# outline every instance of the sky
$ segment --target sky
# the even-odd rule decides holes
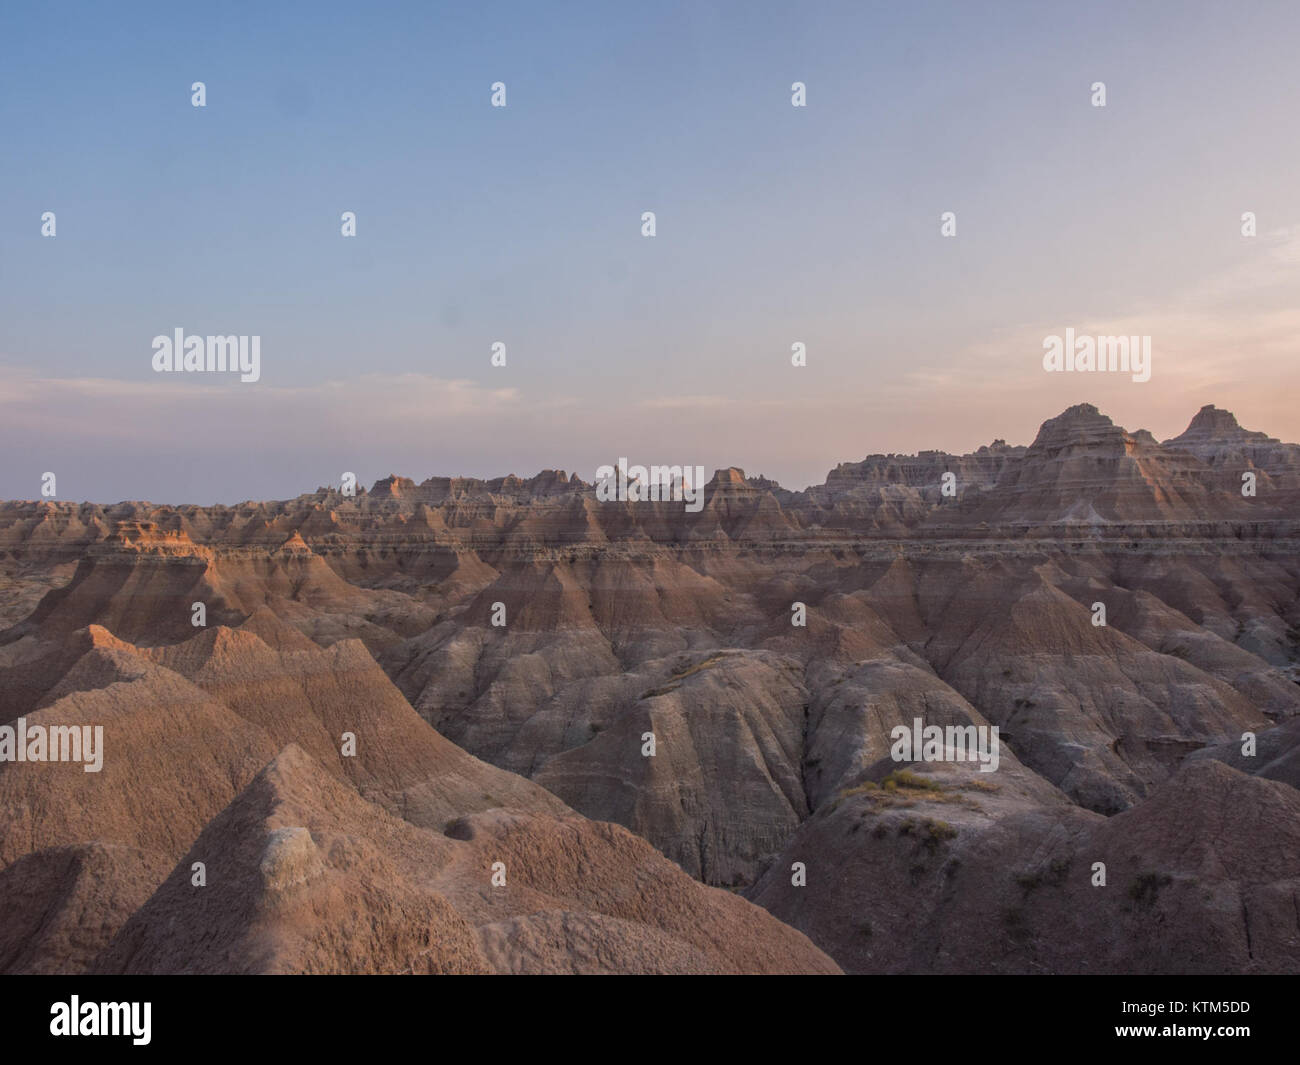
[[[1128,428],[1175,436],[1207,402],[1232,410],[1245,427],[1300,441],[1300,138],[1298,131],[1300,9],[1293,3],[603,3],[316,3],[3,4],[0,20],[0,499],[38,499],[44,472],[57,473],[57,499],[210,503],[290,497],[342,478],[529,475],[556,467],[590,480],[605,462],[737,466],[798,489],[867,454],[1030,443],[1043,420],[1088,401]],[[185,333],[260,336],[261,378],[154,371],[154,337]],[[1044,371],[1044,337],[1075,334],[1151,336],[1151,378]],[[806,85],[806,107],[791,106],[793,82]],[[493,83],[505,83],[506,107],[491,106]],[[956,235],[941,235],[942,213],[956,214]],[[345,211],[356,213],[356,236],[340,233]],[[805,344],[807,365],[791,365],[792,344]],[[1256,236],[1242,236],[1242,213],[1255,214]],[[495,342],[506,344],[506,366],[491,365]]]

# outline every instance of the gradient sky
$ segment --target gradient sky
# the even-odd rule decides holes
[[[873,451],[970,450],[997,437],[1028,444],[1040,423],[1075,402],[1092,402],[1128,428],[1175,436],[1206,402],[1232,409],[1246,427],[1300,440],[1300,135],[1300,11],[1294,3],[922,3],[348,4],[4,4],[0,27],[0,498],[37,498],[43,471],[57,472],[59,498],[207,503],[294,496],[354,472],[365,485],[388,473],[493,476],[562,467],[589,480],[605,461],[739,466],[797,488]],[[151,338],[176,329],[263,337],[260,383],[152,372]],[[1064,330],[1153,336],[1153,379],[1043,372],[1042,338]],[[939,236],[940,212],[957,212],[957,237]],[[507,83],[508,108],[490,107],[490,84]],[[1259,237],[1240,236],[1241,212],[1257,213]],[[58,237],[40,236],[41,212],[57,212]],[[808,344],[808,367],[790,367],[792,342]],[[508,367],[490,367],[490,345],[508,344]],[[341,237],[339,215],[357,213],[358,237]],[[794,80],[807,83],[808,107],[790,107]],[[207,83],[207,108],[190,106],[193,81]],[[1090,106],[1092,82],[1107,83],[1107,107]],[[645,210],[657,212],[658,236],[639,235]]]

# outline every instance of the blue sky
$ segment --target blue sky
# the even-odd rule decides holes
[[[312,4],[5,5],[0,36],[0,498],[34,498],[45,470],[59,474],[59,498],[212,502],[296,495],[354,470],[360,478],[575,470],[586,479],[612,460],[743,466],[798,488],[871,451],[968,450],[997,436],[1028,443],[1039,423],[1074,402],[1093,401],[1126,426],[1174,436],[1204,402],[1231,407],[1245,424],[1294,440],[1300,211],[1295,5],[1131,4]],[[262,336],[262,379],[255,386],[151,371],[151,338],[175,329]],[[1043,374],[1041,338],[1066,327],[1153,335],[1152,381]],[[1238,217],[1256,211],[1260,237],[1243,239]],[[939,237],[939,214],[957,212],[958,236]],[[341,238],[339,215],[357,212],[358,236]],[[808,344],[808,367],[789,366],[792,342]],[[808,84],[808,107],[789,106],[794,80]],[[506,82],[508,107],[489,106],[492,82]],[[57,213],[57,238],[41,237],[41,212]],[[508,366],[489,365],[491,343],[507,343]],[[1089,85],[1107,83],[1107,107],[1091,107]],[[639,235],[645,210],[657,212],[658,236]],[[207,107],[190,106],[192,82],[206,82]]]

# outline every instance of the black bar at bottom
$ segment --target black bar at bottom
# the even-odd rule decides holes
[[[785,1046],[830,1052],[814,1029],[838,1043],[848,1030],[858,1029],[874,1055],[891,1046],[962,1051],[983,1038],[1040,1040],[1046,1033],[1061,1048],[1115,1047],[1145,1043],[1172,1044],[1182,1052],[1198,1044],[1221,1051],[1267,1039],[1285,1046],[1295,1011],[1295,982],[1277,977],[1091,977],[871,976],[803,984],[777,977],[703,990],[699,982],[591,981],[581,982],[375,977],[124,977],[26,976],[0,981],[0,1008],[8,1060],[14,1052],[94,1054],[110,1047],[136,1053],[302,1053],[397,1050],[401,1040],[467,1038],[489,1056],[519,1040],[530,1055],[546,1051],[543,1043],[577,1041],[584,1057],[601,1045],[586,1040],[609,1035],[608,1050],[652,1043],[663,1051],[697,1043],[702,1028],[729,1049],[756,1043],[769,1053]]]

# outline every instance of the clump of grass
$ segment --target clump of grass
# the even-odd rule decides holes
[[[829,808],[832,813],[846,800],[856,797],[864,797],[875,807],[908,809],[918,802],[930,802],[955,804],[978,811],[982,808],[967,796],[957,793],[972,785],[959,785],[949,788],[906,768],[893,771],[880,782],[868,780],[839,793]],[[997,790],[995,785],[982,784],[976,790]]]
[[[900,836],[910,836],[918,839],[929,851],[934,852],[945,843],[955,838],[959,833],[950,823],[930,818],[918,819],[909,817],[900,823],[898,830]]]
[[[714,664],[726,656],[720,652],[712,655],[696,664],[677,670],[673,670],[672,676],[677,679],[681,679],[698,672]]]
[[[723,653],[716,653],[692,666],[685,666],[672,671],[670,682],[664,685],[649,689],[640,695],[638,699],[645,699],[667,694],[678,689],[684,679],[713,665],[727,656]]]
[[[1048,866],[1031,871],[1019,874],[1015,878],[1016,882],[1027,896],[1042,885],[1060,886],[1065,880],[1071,863],[1069,857],[1059,857],[1052,860]]]
[[[1042,884],[1042,876],[1041,872],[1036,871],[1031,873],[1023,873],[1016,875],[1015,880],[1018,885],[1026,895],[1030,894],[1034,890]]]
[[[1166,874],[1150,872],[1137,876],[1130,884],[1128,890],[1128,896],[1138,907],[1147,908],[1153,907],[1162,889],[1172,883],[1172,877]]]
[[[669,693],[676,690],[681,685],[677,684],[670,684],[659,687],[648,689],[639,696],[639,699],[646,699],[655,697]]]
[[[882,782],[882,786],[889,790],[895,790],[901,788],[935,791],[945,790],[939,784],[927,778],[918,775],[908,769],[898,769],[886,776]]]

